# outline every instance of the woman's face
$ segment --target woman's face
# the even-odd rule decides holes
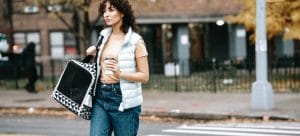
[[[106,2],[104,11],[103,15],[105,22],[107,26],[114,26],[118,25],[121,26],[122,24],[122,18],[124,15],[120,12],[112,5],[108,2]]]

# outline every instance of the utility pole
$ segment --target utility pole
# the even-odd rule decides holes
[[[267,50],[266,29],[266,1],[264,0],[256,0],[256,44],[255,48],[256,58],[256,80],[252,85],[251,104],[251,108],[255,110],[271,110],[273,107],[273,92],[271,84],[267,81],[268,70],[267,69],[268,64],[267,59]]]

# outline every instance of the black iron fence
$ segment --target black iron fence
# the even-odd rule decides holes
[[[245,63],[234,64],[229,61],[221,62],[216,62],[212,61],[208,61],[198,64],[190,63],[190,75],[180,75],[174,74],[171,76],[166,76],[166,73],[152,73],[149,83],[144,85],[144,88],[149,89],[160,90],[183,91],[202,91],[219,92],[223,92],[242,91],[240,92],[250,91],[252,83],[255,82],[255,67],[254,63]],[[268,79],[272,86],[274,91],[279,92],[300,92],[300,60],[294,59],[283,59],[276,62],[269,64],[268,71]],[[157,65],[153,67],[162,67],[161,65]],[[175,69],[177,63],[173,63]]]
[[[149,83],[143,85],[143,90],[153,90],[176,91],[191,91],[214,92],[250,92],[252,83],[255,82],[255,67],[254,62],[246,63],[240,63],[236,64],[229,61],[222,62],[212,61],[204,61],[200,63],[193,63],[192,60],[189,64],[189,73],[184,75],[180,74],[180,67],[176,61],[169,63],[169,65],[159,63],[151,62],[150,67],[151,70]],[[300,60],[296,59],[282,59],[268,65],[268,79],[272,86],[274,91],[279,92],[300,92]],[[42,75],[41,80],[50,84],[50,86],[54,87],[67,62],[70,58],[66,58],[65,60],[59,59],[44,58],[39,60],[40,67],[42,67],[41,71]]]

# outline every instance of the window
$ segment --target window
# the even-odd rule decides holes
[[[26,42],[25,35],[25,33],[16,33],[14,34],[14,38],[15,42],[14,40],[15,44],[22,46],[25,46]]]
[[[47,11],[50,12],[73,12],[73,7],[71,5],[67,4],[51,4],[47,5]]]
[[[15,44],[13,48],[13,52],[16,53],[21,53],[24,47],[30,42],[34,42],[36,44],[35,49],[35,51],[37,55],[41,55],[40,34],[39,32],[18,32],[13,34],[14,38],[14,42]]]
[[[8,52],[9,46],[7,40],[7,35],[2,33],[0,33],[0,59],[1,57],[1,53],[4,52]]]
[[[77,54],[76,46],[76,42],[75,38],[73,34],[69,32],[51,32],[50,35],[50,53],[52,58],[60,59],[65,57],[76,56]]]
[[[30,14],[34,13],[38,13],[39,11],[39,7],[37,6],[25,6],[24,9],[24,13]]]
[[[35,51],[37,55],[41,55],[41,51],[40,38],[40,34],[36,32],[30,32],[26,34],[26,40],[27,44],[30,42],[34,42],[36,44],[35,49]]]
[[[47,10],[51,12],[53,12],[57,11],[58,12],[63,10],[63,6],[61,5],[49,5],[48,7],[47,5]]]

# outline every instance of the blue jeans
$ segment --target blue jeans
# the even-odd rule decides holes
[[[139,123],[139,116],[141,112],[141,106],[138,106],[133,108],[127,109],[122,112],[118,110],[119,106],[121,102],[122,98],[121,92],[119,84],[108,84],[106,85],[101,84],[97,85],[96,95],[93,101],[93,105],[92,109],[90,127],[90,136],[111,136],[112,132],[114,132],[114,136],[136,136],[138,131]]]

